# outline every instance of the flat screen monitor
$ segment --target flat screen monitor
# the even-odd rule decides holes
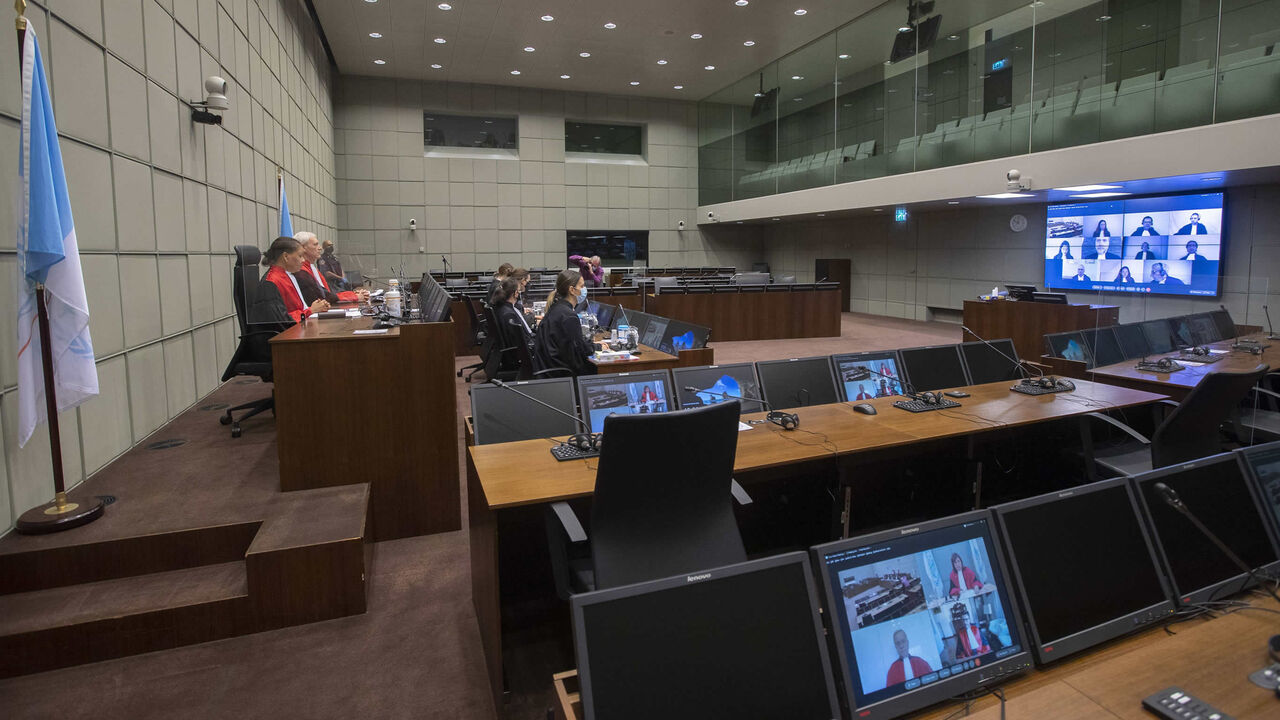
[[[889,58],[890,63],[895,63],[920,53],[928,51],[933,45],[937,37],[942,16],[938,14],[907,26],[907,31],[900,31],[895,34]]]
[[[761,383],[765,400],[776,410],[840,402],[829,357],[823,356],[762,362],[757,363],[757,373]]]
[[[604,418],[612,414],[645,414],[666,412],[673,409],[675,400],[671,391],[670,373],[666,370],[646,372],[623,373],[578,377],[578,386],[582,419],[587,423],[593,433],[602,433]]]
[[[764,408],[758,399],[762,397],[754,363],[739,363],[735,364],[673,369],[674,381],[681,409],[686,409],[714,404],[735,398],[742,399],[741,406],[742,413],[762,412]],[[687,387],[695,388],[695,392],[687,391]]]
[[[1145,357],[1151,352],[1143,329],[1140,323],[1113,326],[1113,331],[1125,359],[1132,359]]]
[[[1264,524],[1263,516],[1235,454],[1225,453],[1186,463],[1155,470],[1132,477],[1176,596],[1184,605],[1219,599],[1244,588],[1247,577],[1198,530],[1188,518],[1168,505],[1154,486],[1161,481],[1174,490],[1192,513],[1253,569],[1269,570],[1280,564],[1276,549]]]
[[[1018,300],[1031,301],[1034,293],[1038,292],[1038,288],[1033,285],[1007,284],[1005,285],[1009,297]]]
[[[1175,349],[1191,347],[1197,344],[1195,340],[1190,321],[1188,317],[1184,316],[1168,318],[1169,326]]]
[[[608,231],[598,230],[567,230],[566,247],[568,256],[600,257],[602,266],[612,266],[627,267],[648,264],[649,252],[649,230]]]
[[[896,350],[836,355],[832,357],[842,401],[857,402],[874,398],[901,395],[903,391],[901,383],[902,372],[900,359]]]
[[[1111,326],[1101,328],[1082,330],[1081,335],[1093,360],[1094,366],[1101,367],[1124,361],[1125,356]]]
[[[1221,339],[1231,339],[1237,336],[1234,323],[1228,311],[1224,309],[1220,309],[1210,313],[1214,321]]]
[[[470,392],[475,444],[480,445],[570,435],[580,431],[581,426],[573,420],[511,390],[485,383],[472,385]],[[512,388],[557,408],[571,416],[577,416],[573,379],[561,378],[506,383]]]
[[[833,644],[838,658],[839,677],[854,718],[892,718],[994,682],[1031,666],[1006,566],[987,511],[978,511],[818,546],[811,550],[823,587]]]
[[[960,344],[960,350],[968,370],[972,384],[980,384],[992,382],[1018,380],[1023,377],[1023,372],[1018,362],[1017,352],[1011,339],[993,339],[988,343],[978,341]]]
[[[570,602],[582,704],[587,720],[648,720],[676,715],[693,718],[786,718],[798,720],[831,720],[840,716],[809,563],[804,553],[791,553],[639,584],[575,595]]]
[[[606,329],[611,327],[614,313],[616,309],[616,306],[604,303],[598,303],[598,308],[595,314],[597,319],[598,326]]]
[[[683,350],[696,349],[705,347],[710,333],[710,328],[677,320],[668,320],[662,333],[658,339],[657,344],[652,345],[663,352],[674,355]]]
[[[1048,205],[1044,248],[1045,286],[1058,289],[1191,296],[1218,296],[1221,270],[1226,244],[1224,197],[1221,192],[1151,197],[1122,200]]]
[[[899,350],[906,378],[912,390],[919,392],[966,386],[970,383],[957,345],[946,345]]]
[[[1278,538],[1280,538],[1280,441],[1239,449],[1242,462],[1253,482],[1262,508]]]
[[[1106,641],[1168,616],[1175,607],[1127,479],[1118,478],[994,507],[1011,570],[1032,636],[1027,639],[1041,662],[1049,662]]]
[[[1141,322],[1141,326],[1146,339],[1148,348],[1151,354],[1159,354],[1171,352],[1175,347],[1172,330],[1167,319],[1159,319]]]
[[[424,322],[443,322],[449,319],[452,299],[448,293],[436,280],[430,273],[424,273],[419,288],[419,298],[420,316]]]
[[[1199,345],[1209,344],[1224,339],[1220,334],[1217,326],[1211,313],[1202,313],[1189,316],[1187,318],[1194,344]]]

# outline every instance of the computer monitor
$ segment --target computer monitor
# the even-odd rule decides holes
[[[1099,327],[1101,328],[1081,330],[1081,335],[1090,354],[1092,355],[1094,366],[1101,367],[1124,361],[1125,355],[1115,335],[1113,327]]]
[[[1113,326],[1113,332],[1125,359],[1132,359],[1145,357],[1150,351],[1142,325],[1138,323]]]
[[[850,403],[877,397],[883,397],[902,394],[903,390],[901,383],[902,374],[900,359],[896,350],[889,350],[837,355],[832,356],[838,385],[841,392],[841,399]],[[869,370],[875,372],[863,372]]]
[[[657,344],[652,346],[668,354],[677,354],[682,350],[695,349],[705,347],[710,333],[710,328],[677,320],[668,320]]]
[[[823,356],[762,362],[756,363],[757,373],[761,383],[765,399],[773,409],[777,410],[840,402],[829,357]]]
[[[1192,315],[1187,318],[1194,344],[1201,345],[1217,342],[1223,339],[1211,313],[1201,313]]]
[[[918,392],[965,386],[970,384],[957,344],[906,349],[899,351],[906,379],[912,389]]]
[[[741,398],[741,413],[761,412],[765,409],[759,399],[762,395],[754,363],[739,363],[688,368],[677,368],[673,370],[675,386],[681,409],[685,409],[715,404],[733,398]],[[688,392],[685,387],[692,387],[697,390],[711,392]]]
[[[581,426],[568,417],[553,411],[511,390],[485,383],[472,385],[470,392],[475,445],[481,445],[569,435],[580,432]],[[577,416],[573,380],[567,377],[532,381],[514,381],[507,383],[511,388],[549,404],[572,416]]]
[[[690,572],[681,576],[571,596],[570,602],[581,698],[586,720],[648,720],[675,715],[694,718],[786,718],[798,720],[831,720],[840,716],[809,563],[804,553],[790,553],[720,568]]]
[[[1181,316],[1168,319],[1170,329],[1175,348],[1183,348],[1192,347],[1198,344],[1192,331],[1191,324],[1188,317],[1184,316]]]
[[[1210,314],[1214,321],[1221,339],[1231,339],[1237,336],[1235,325],[1228,311],[1224,309],[1213,311]]]
[[[605,417],[612,414],[642,414],[666,412],[673,409],[674,398],[671,392],[670,373],[666,370],[645,372],[608,374],[592,376],[581,376],[577,379],[582,420],[587,423],[593,433],[602,432]]]
[[[613,316],[617,306],[599,302],[596,314],[598,326],[606,329],[611,328]]]
[[[1159,354],[1171,352],[1175,346],[1168,320],[1163,318],[1156,320],[1151,320],[1140,323],[1150,354]]]
[[[1241,462],[1253,483],[1261,506],[1277,538],[1280,538],[1280,441],[1239,449]]]
[[[1017,300],[1032,301],[1034,293],[1038,292],[1037,286],[1033,285],[1007,284],[1005,285],[1009,297]]]
[[[1078,331],[1052,334],[1044,336],[1047,351],[1051,356],[1086,363],[1086,367],[1093,367],[1093,359],[1084,340],[1083,335]]]
[[[1025,375],[1018,361],[1017,352],[1011,339],[997,339],[986,343],[979,341],[960,344],[960,350],[969,373],[971,384],[979,384],[1001,381],[1018,381]]]
[[[1235,454],[1223,453],[1191,462],[1142,473],[1132,478],[1176,597],[1184,604],[1192,604],[1225,596],[1243,589],[1248,578],[1182,514],[1168,505],[1154,486],[1161,481],[1175,491],[1190,511],[1253,569],[1271,570],[1280,565],[1276,548],[1265,525],[1262,513]]]
[[[1166,585],[1151,541],[1126,478],[1117,478],[994,507],[1012,575],[1021,599],[1031,637],[1026,639],[1041,663],[1049,662],[1114,638],[1167,616],[1174,610],[1171,591]]]
[[[647,322],[643,327],[638,329],[639,337],[639,342],[644,345],[655,348],[659,346],[668,326],[671,321],[667,318],[653,315],[648,315]]]
[[[424,273],[419,286],[419,299],[420,317],[423,322],[443,322],[449,319],[452,299],[446,289],[442,287],[430,273]]]
[[[817,546],[812,551],[822,586],[842,685],[854,718],[893,718],[999,680],[1032,666],[1007,570],[987,511],[979,511]],[[1063,582],[1074,581],[1064,573]]]

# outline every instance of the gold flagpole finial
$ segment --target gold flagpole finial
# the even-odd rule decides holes
[[[27,19],[25,18],[26,0],[15,0],[14,8],[17,14],[16,23],[16,30],[25,30],[27,25]]]

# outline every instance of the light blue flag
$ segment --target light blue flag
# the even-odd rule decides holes
[[[279,237],[293,237],[294,233],[284,185],[282,176],[279,180],[280,195],[279,199],[280,213],[280,228]]]
[[[46,295],[54,373],[53,384],[59,412],[73,408],[98,393],[98,382],[89,328],[89,315],[70,201],[46,77],[34,29],[29,25],[25,35],[22,72],[23,100],[19,161],[19,200],[16,243],[19,278],[17,284],[18,329],[19,444],[24,446],[38,424],[47,420],[40,338],[37,323],[37,290],[42,283]]]

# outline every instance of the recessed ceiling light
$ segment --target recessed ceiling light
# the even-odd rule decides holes
[[[874,208],[874,211],[877,212],[882,212],[883,210],[883,208]]]
[[[1036,0],[1029,5],[1034,8],[1043,7],[1046,3],[1041,0]]]
[[[540,19],[545,22],[550,22],[554,20],[554,17],[550,15],[543,15]]]
[[[560,74],[560,79],[570,79],[571,77],[570,75],[566,74],[562,74],[561,76]]]
[[[912,27],[908,25],[903,25],[896,30],[900,33],[907,33],[912,31]]]
[[[825,217],[825,213],[817,213],[817,217]]]
[[[755,45],[755,41],[749,40],[743,43],[744,46],[750,47]]]
[[[803,80],[804,78],[803,76],[799,75],[794,75],[790,78],[793,80]]]
[[[441,37],[438,37],[433,39],[436,44],[444,44],[448,41],[445,38]]]
[[[1098,184],[1093,184],[1089,185],[1076,186],[1057,188],[1057,190],[1068,192],[1086,192],[1102,190],[1120,189],[1122,186]]]
[[[677,90],[681,90],[685,88],[684,87],[683,85],[677,85],[673,86],[673,89]]]
[[[735,5],[739,7],[744,7],[749,4],[749,0],[735,0]]]
[[[715,69],[715,65],[706,65],[703,70],[707,70],[710,71]]]
[[[375,3],[378,1],[376,0],[365,0],[365,2],[370,3]]]
[[[384,65],[386,64],[386,60],[382,59],[375,59],[372,63],[379,65]]]
[[[703,35],[699,33],[694,33],[690,35],[690,38],[695,40],[702,39]]]
[[[779,217],[772,217],[771,220],[774,221],[780,221],[781,218]]]
[[[1068,197],[1083,198],[1103,198],[1108,197],[1123,196],[1133,194],[1126,192],[1095,192],[1091,193],[1073,194]]]
[[[1141,31],[1142,30],[1146,30],[1151,28],[1152,26],[1149,24],[1144,24],[1137,25],[1137,29]]]
[[[367,35],[372,38],[377,39],[382,38],[382,34],[378,32],[372,32]]]
[[[522,71],[517,70],[513,70],[509,72],[512,75],[520,75]]]
[[[443,65],[436,63],[429,66],[433,69],[442,69]]]
[[[797,16],[802,16],[806,14],[807,14],[807,10],[803,9],[797,9],[793,12]]]
[[[840,59],[847,59],[851,56],[848,54],[841,54],[837,56]]]
[[[616,28],[617,26],[615,23],[611,22],[606,22],[603,27],[606,29],[610,29],[611,30]]]
[[[1006,199],[1026,197],[1034,197],[1034,194],[1028,193],[1005,192],[993,194],[975,196],[979,198],[994,199]]]
[[[959,201],[948,201],[947,204],[950,205],[956,205],[960,204]]]
[[[795,102],[802,102],[804,98],[800,97],[796,97],[792,99]]]
[[[527,52],[531,53],[535,51],[535,48],[531,46],[527,46],[522,49],[526,52]]]
[[[637,86],[640,84],[639,81],[630,81],[629,85],[630,84],[632,86]]]
[[[668,64],[668,61],[664,59],[659,59],[658,61],[657,59],[657,64],[661,65],[665,65]]]
[[[1109,21],[1113,17],[1104,14],[1096,18],[1096,22],[1104,22]]]
[[[579,56],[583,58],[589,58],[592,54],[588,52],[579,52]]]
[[[448,3],[440,3],[436,6],[441,10],[447,11],[452,9],[452,5]]]

